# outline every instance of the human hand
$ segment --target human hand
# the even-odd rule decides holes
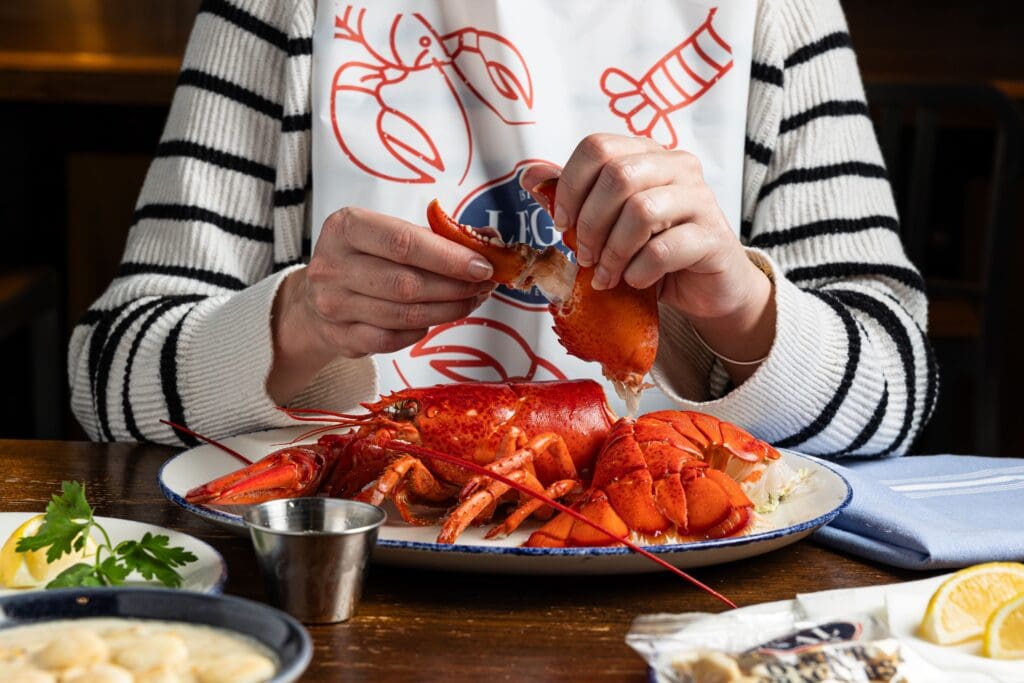
[[[308,266],[288,276],[278,292],[273,318],[275,357],[267,388],[273,398],[283,403],[302,390],[322,367],[338,356],[349,358],[396,351],[420,340],[431,326],[464,318],[486,299],[494,286],[489,280],[494,268],[473,251],[445,239],[420,226],[365,209],[349,207],[328,216]]]
[[[593,285],[596,289],[612,288],[622,279],[637,289],[659,285],[660,301],[683,314],[720,354],[743,360],[765,356],[774,338],[774,307],[770,280],[750,261],[705,181],[697,157],[683,151],[667,150],[650,139],[596,133],[581,141],[562,170],[548,166],[534,166],[525,171],[520,182],[529,189],[550,176],[559,176],[555,202],[555,225],[575,225],[578,245],[577,260],[583,266],[595,266]]]

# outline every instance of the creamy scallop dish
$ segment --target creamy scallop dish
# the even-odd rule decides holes
[[[92,618],[35,624],[0,630],[0,681],[7,683],[258,683],[270,680],[278,667],[273,653],[255,640],[217,628],[174,622],[112,618]]]

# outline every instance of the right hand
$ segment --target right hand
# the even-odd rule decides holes
[[[354,358],[400,350],[420,340],[432,326],[464,318],[487,298],[495,285],[489,279],[494,270],[483,257],[420,226],[365,209],[348,207],[328,216],[308,266],[289,275],[278,292],[273,314],[274,362],[267,384],[271,397],[283,404],[307,385],[319,369],[338,356]]]

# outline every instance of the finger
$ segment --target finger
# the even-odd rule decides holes
[[[630,286],[641,289],[651,286],[667,274],[689,269],[698,264],[713,251],[715,240],[713,235],[699,225],[691,223],[676,226],[653,237],[632,260],[623,273],[623,277]]]
[[[413,330],[393,330],[362,323],[345,326],[344,335],[344,345],[355,353],[363,356],[384,353],[390,353],[400,350],[417,342],[427,334],[428,330],[424,328]]]
[[[520,176],[519,182],[521,187],[529,192],[538,185],[543,182],[550,179],[559,177],[561,170],[559,167],[544,163],[538,163],[530,166],[525,169]]]
[[[574,150],[562,171],[556,193],[555,212],[554,219],[557,226],[576,226],[579,213],[585,199],[593,187],[603,166],[617,157],[661,149],[653,141],[643,138],[634,138],[605,134],[595,134],[585,137]]]
[[[377,327],[395,330],[415,330],[461,319],[469,315],[487,295],[457,301],[421,303],[404,303],[384,300],[354,293],[348,299],[346,307],[345,318],[350,321],[370,324]]]
[[[682,157],[677,153],[660,150],[617,157],[605,164],[599,173],[592,190],[585,199],[577,220],[577,260],[584,266],[592,265],[603,259],[602,252],[606,242],[627,201],[635,194],[654,187],[665,186],[684,177]]]
[[[661,185],[633,194],[626,199],[599,252],[600,256],[592,283],[595,289],[612,288],[617,284],[624,270],[635,256],[652,237],[694,216],[697,205],[692,196],[676,185]]]
[[[465,281],[477,282],[489,279],[493,273],[493,268],[487,260],[470,249],[450,241],[425,228],[394,217],[355,207],[348,207],[332,215],[325,227],[337,232],[350,245],[357,250],[380,257],[393,262],[416,267],[426,271]]]
[[[356,254],[349,259],[349,266],[343,275],[345,287],[350,291],[390,301],[408,303],[454,301],[471,298],[492,290],[495,285],[489,281],[479,282],[468,282],[447,277],[416,268],[400,265],[379,257],[366,254]]]

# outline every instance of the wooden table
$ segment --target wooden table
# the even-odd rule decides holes
[[[722,611],[722,604],[667,574],[601,577],[498,576],[415,571],[373,566],[357,617],[344,624],[310,627],[315,648],[314,659],[303,681],[478,680],[525,680],[644,681],[645,663],[623,641],[630,624],[637,615],[651,612]],[[229,569],[228,593],[263,601],[264,597],[250,543],[181,510],[163,498],[156,484],[157,470],[174,449],[149,445],[0,440],[0,511],[41,511],[62,480],[86,481],[88,498],[98,513],[170,527],[204,539],[225,556]],[[889,583],[923,577],[921,573],[883,567],[803,541],[758,558],[693,571],[694,575],[742,605],[791,598],[798,592]]]

